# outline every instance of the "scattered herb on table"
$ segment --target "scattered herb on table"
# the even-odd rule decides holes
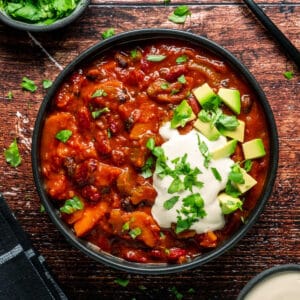
[[[291,80],[293,78],[294,74],[294,72],[292,71],[287,71],[283,73],[284,77],[289,80]]]
[[[179,6],[169,15],[168,20],[174,23],[181,24],[185,23],[187,16],[191,15],[191,13],[188,6],[184,5],[180,5],[182,6]]]
[[[68,16],[74,11],[78,4],[80,0],[52,0],[48,1],[40,0],[18,0],[12,1],[4,0],[0,0],[0,8],[5,11],[7,15],[14,19],[28,23],[43,25],[49,25],[53,23],[58,20]]]
[[[35,85],[34,81],[25,76],[25,77],[22,78],[22,80],[21,87],[25,90],[32,92],[32,93],[36,91],[37,90],[37,86]]]
[[[126,279],[118,278],[114,280],[114,282],[123,287],[126,287],[129,283],[129,279]]]
[[[10,100],[12,100],[14,97],[13,93],[11,92],[13,91],[9,91],[7,94],[7,98]]]
[[[14,140],[10,145],[4,152],[4,154],[7,164],[8,162],[11,166],[16,167],[20,165],[22,160],[19,151],[17,141],[15,138]]]
[[[46,89],[50,88],[51,87],[53,82],[51,80],[45,79],[44,79],[42,83],[43,84],[43,88]]]
[[[109,38],[115,35],[115,30],[114,28],[110,28],[108,29],[102,33],[102,38],[105,39]]]
[[[40,212],[43,213],[45,212],[45,208],[42,203],[40,206]]]
[[[183,294],[180,293],[174,285],[172,288],[171,286],[171,292],[175,295],[176,299],[180,300],[183,299]]]

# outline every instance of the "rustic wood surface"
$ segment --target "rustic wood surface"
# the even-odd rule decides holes
[[[172,291],[173,286],[183,295],[183,299],[235,299],[239,292],[250,278],[269,267],[280,264],[300,262],[300,205],[299,201],[300,187],[300,90],[299,71],[290,59],[286,57],[284,50],[279,47],[241,1],[204,0],[200,1],[173,1],[168,5],[164,5],[162,1],[144,1],[140,0],[120,1],[107,1],[93,0],[84,14],[67,28],[51,33],[31,33],[18,31],[0,24],[0,143],[1,153],[17,136],[23,161],[17,169],[13,168],[6,163],[3,154],[0,155],[0,189],[21,224],[30,236],[35,247],[44,256],[62,288],[71,299],[176,299],[176,295]],[[35,118],[46,91],[42,87],[42,79],[54,80],[61,70],[80,53],[102,39],[100,34],[111,26],[119,33],[133,29],[151,27],[183,29],[208,37],[228,49],[248,67],[260,84],[266,95],[273,110],[278,128],[280,147],[280,159],[276,183],[271,197],[257,223],[234,248],[214,261],[190,271],[177,274],[154,276],[131,275],[111,269],[93,261],[68,244],[52,223],[46,214],[40,213],[40,202],[33,182],[30,157],[31,139]],[[277,25],[290,39],[299,50],[300,46],[300,1],[262,0],[257,2]],[[184,25],[176,25],[167,20],[168,15],[176,6],[183,3],[190,5],[191,16]],[[20,84],[23,76],[27,76],[35,81],[39,89],[33,94],[22,90]],[[130,280],[127,287],[121,287],[113,281],[118,278]],[[292,80],[284,79],[283,72],[293,70],[295,74]],[[8,91],[13,91],[14,98],[10,101],[7,96]],[[189,288],[194,288],[194,293],[188,293]]]

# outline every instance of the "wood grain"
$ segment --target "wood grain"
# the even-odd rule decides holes
[[[191,18],[183,25],[176,25],[167,20],[168,15],[180,1],[172,1],[172,5],[162,5],[162,1],[102,1],[94,0],[81,18],[65,29],[47,34],[29,34],[0,25],[0,145],[1,149],[6,149],[13,139],[17,136],[23,161],[21,166],[15,169],[6,164],[3,155],[0,155],[0,190],[4,195],[23,227],[29,234],[35,246],[45,258],[60,284],[71,299],[175,299],[172,286],[184,295],[184,299],[234,299],[249,279],[266,268],[280,264],[300,262],[300,205],[299,201],[300,187],[300,126],[299,122],[300,108],[299,96],[300,92],[299,71],[241,1],[219,1],[215,0],[187,1],[192,12]],[[40,213],[40,205],[32,177],[30,152],[32,132],[36,115],[46,93],[41,86],[44,78],[54,80],[60,71],[60,67],[64,67],[81,52],[101,40],[101,33],[109,27],[115,28],[117,33],[138,28],[155,27],[188,30],[213,40],[229,50],[248,67],[263,89],[273,110],[278,129],[280,145],[280,157],[277,178],[272,195],[258,221],[242,240],[231,250],[214,261],[190,271],[177,274],[156,276],[131,275],[111,269],[93,261],[68,244],[49,219],[47,215]],[[265,11],[298,48],[300,48],[300,1],[274,1],[256,1],[262,4]],[[21,90],[20,85],[23,76],[27,76],[35,81],[38,86],[37,92],[33,94]],[[113,281],[117,278],[130,278],[129,285],[125,288],[120,287]],[[294,69],[295,75],[292,80],[284,79],[283,72]],[[9,91],[13,91],[14,99],[8,100],[7,95]],[[194,293],[187,292],[191,288],[195,289]]]

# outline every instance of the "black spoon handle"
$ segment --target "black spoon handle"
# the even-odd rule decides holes
[[[243,0],[246,4],[254,14],[271,34],[275,40],[279,43],[298,67],[300,70],[300,53],[298,50],[287,38],[278,28],[269,18],[263,11],[254,1],[250,0]]]

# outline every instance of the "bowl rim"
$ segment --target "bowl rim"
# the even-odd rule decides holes
[[[21,30],[32,32],[46,32],[55,30],[59,29],[68,25],[77,19],[84,11],[88,6],[91,0],[80,0],[77,5],[75,9],[67,16],[61,19],[59,19],[53,23],[48,25],[41,25],[23,22],[18,20],[13,19],[13,18],[8,15],[1,8],[0,11],[0,21],[9,26],[16,29]]]
[[[33,175],[36,187],[41,200],[52,221],[69,242],[84,253],[107,266],[120,270],[132,273],[147,274],[168,274],[191,269],[204,264],[221,255],[233,247],[248,231],[257,220],[272,192],[273,186],[275,181],[278,163],[279,150],[277,129],[272,110],[263,92],[255,78],[241,62],[227,50],[216,43],[202,36],[186,31],[171,29],[151,28],[153,29],[141,29],[124,32],[97,43],[83,52],[76,58],[60,73],[47,93],[44,100],[41,105],[35,122],[32,140],[32,149],[31,154]],[[248,218],[248,222],[242,226],[227,240],[217,248],[190,261],[181,265],[161,264],[145,264],[130,262],[124,260],[103,252],[96,251],[86,242],[76,237],[61,219],[55,211],[43,188],[39,165],[39,139],[43,125],[45,114],[57,89],[65,79],[77,68],[83,63],[87,63],[112,48],[132,43],[155,40],[158,38],[163,39],[163,38],[174,39],[188,42],[190,44],[206,49],[210,52],[222,57],[235,71],[239,71],[256,95],[265,113],[270,136],[270,146],[271,151],[268,173],[263,191],[256,209],[252,212]]]
[[[239,294],[237,298],[237,300],[244,300],[245,298],[252,289],[265,279],[275,274],[282,273],[289,271],[298,271],[300,274],[300,265],[292,263],[289,264],[277,265],[263,271],[252,278],[244,287]]]

